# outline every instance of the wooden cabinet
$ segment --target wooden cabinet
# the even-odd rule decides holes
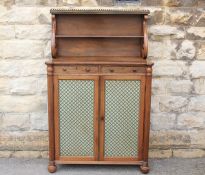
[[[148,11],[101,9],[97,10],[57,9],[52,9],[52,55],[53,59],[47,62],[48,88],[48,107],[49,129],[49,163],[48,168],[49,172],[56,172],[56,164],[104,164],[139,165],[142,172],[146,174],[149,170],[148,163],[149,132],[150,120],[150,104],[151,92],[152,64],[146,60],[147,52],[147,34],[146,23]]]

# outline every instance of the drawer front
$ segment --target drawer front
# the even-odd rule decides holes
[[[54,68],[54,73],[62,74],[73,73],[75,74],[82,73],[88,74],[93,73],[98,73],[98,66],[92,66],[76,65],[72,65],[68,66],[58,66]]]
[[[145,68],[143,67],[130,67],[114,66],[103,66],[101,70],[102,73],[108,73],[108,74],[112,73],[110,74],[115,73],[126,73],[131,74],[135,73],[133,74],[138,73],[145,73]]]

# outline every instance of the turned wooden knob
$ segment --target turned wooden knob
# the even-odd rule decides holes
[[[63,68],[64,73],[66,71],[68,70],[65,68]]]
[[[100,117],[101,121],[104,121],[104,116],[102,116]]]
[[[86,68],[85,70],[86,72],[90,72],[90,68]]]
[[[136,71],[138,70],[133,70],[134,73],[138,72]]]
[[[112,69],[110,69],[110,72],[113,73],[115,71]]]

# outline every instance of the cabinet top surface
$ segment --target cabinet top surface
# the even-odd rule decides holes
[[[144,66],[148,65],[152,65],[154,64],[150,61],[143,59],[135,57],[99,57],[68,57],[64,58],[60,57],[57,59],[53,59],[46,62],[46,64],[60,65],[73,64],[85,64],[100,65],[98,64],[105,65],[139,65]]]
[[[144,15],[149,14],[149,10],[130,8],[91,8],[87,9],[79,8],[55,8],[50,10],[51,14],[82,14],[139,14]]]

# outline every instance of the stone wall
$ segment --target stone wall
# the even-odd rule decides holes
[[[0,157],[47,157],[48,144],[47,119],[46,70],[44,62],[50,58],[50,45],[51,23],[49,11],[51,7],[67,5],[68,6],[117,6],[144,8],[149,9],[151,13],[149,21],[149,58],[155,63],[152,96],[151,134],[150,143],[150,156],[163,158],[174,157],[200,157],[205,156],[205,49],[205,0],[143,0],[139,3],[116,3],[111,0],[31,0],[1,0],[0,3]]]

